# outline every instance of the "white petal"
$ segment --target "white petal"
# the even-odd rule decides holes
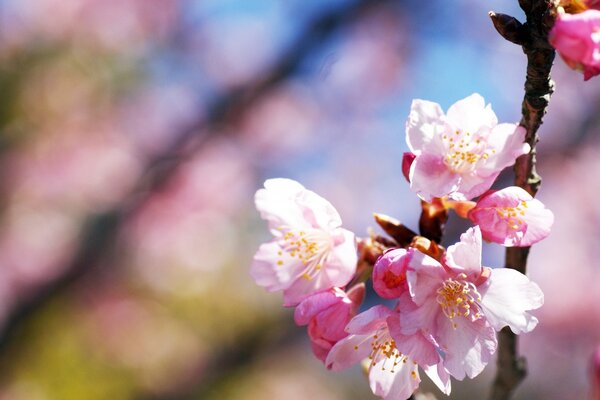
[[[250,274],[258,285],[266,288],[270,291],[274,291],[287,289],[302,273],[304,267],[298,258],[292,258],[287,252],[283,251],[276,240],[261,245],[254,257],[250,269]]]
[[[442,197],[455,191],[458,187],[460,176],[449,169],[444,162],[441,155],[430,153],[423,153],[415,158],[411,166],[409,177],[410,177],[410,189],[414,192],[422,199],[426,201],[431,201],[433,197]]]
[[[448,121],[457,129],[474,134],[481,129],[490,129],[497,125],[498,121],[496,116],[489,104],[486,108],[484,98],[480,95],[475,93],[455,103],[448,109],[447,115]]]
[[[426,374],[433,383],[446,395],[450,395],[451,391],[451,383],[450,376],[444,368],[442,363],[438,363],[440,364],[429,366],[421,366]]]
[[[449,373],[458,380],[462,380],[466,376],[473,378],[483,371],[485,367],[490,361],[497,348],[497,342],[494,330],[483,318],[472,322],[462,317],[454,318],[452,322],[443,314],[440,314],[438,318],[438,327],[439,341],[445,354],[443,365]],[[456,328],[452,326],[456,323]]]
[[[386,400],[395,400],[408,399],[419,386],[420,380],[416,365],[409,359],[406,363],[401,362],[394,367],[394,371],[392,373],[393,359],[383,358],[372,367],[369,372],[369,381],[371,389],[375,395],[383,397]]]
[[[461,241],[448,247],[445,257],[446,264],[458,273],[462,272],[469,276],[479,276],[482,267],[481,263],[482,243],[481,232],[479,226],[472,227],[460,236]]]
[[[418,154],[423,151],[432,152],[441,154],[443,147],[441,137],[446,129],[444,113],[439,104],[425,100],[415,99],[411,105],[411,110],[406,125],[406,140],[409,147],[413,153]]]
[[[543,305],[544,297],[540,287],[529,280],[527,276],[515,270],[507,268],[492,269],[492,273],[486,284],[479,289],[483,299],[481,303],[486,318],[497,331],[508,325],[514,333],[518,334],[531,331],[537,324],[538,320],[526,311],[539,308]]]

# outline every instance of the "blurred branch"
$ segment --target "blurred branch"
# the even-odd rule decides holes
[[[554,22],[553,2],[548,0],[520,0],[519,2],[526,15],[526,24],[521,24],[514,18],[500,14],[490,13],[494,26],[504,38],[521,45],[527,57],[527,72],[525,84],[525,94],[522,106],[522,118],[519,124],[527,130],[525,140],[531,147],[531,152],[518,158],[514,166],[515,178],[515,185],[525,189],[534,197],[541,183],[541,178],[536,171],[536,145],[539,139],[537,134],[554,88],[550,73],[555,55],[555,51],[547,40],[548,34]],[[509,399],[516,388],[527,374],[525,358],[518,355],[516,335],[507,327],[498,333],[499,346],[498,350],[497,371],[490,398],[494,400],[502,400]],[[530,247],[508,247],[506,251],[505,267],[514,269],[525,274]]]
[[[212,135],[220,134],[223,126],[233,124],[249,109],[252,104],[269,93],[279,84],[297,72],[302,61],[332,36],[337,30],[358,19],[372,8],[389,3],[385,0],[361,0],[343,6],[323,14],[310,22],[297,39],[266,72],[255,80],[240,88],[219,97],[205,113],[176,135],[160,154],[152,157],[146,163],[146,174],[141,177],[130,194],[116,207],[102,214],[90,217],[88,223],[84,226],[79,248],[62,276],[38,289],[34,295],[21,301],[8,317],[4,328],[0,333],[0,351],[5,351],[8,339],[14,335],[21,323],[54,297],[68,290],[73,284],[94,271],[98,271],[100,265],[117,264],[107,262],[108,258],[114,255],[121,226],[139,209],[157,192],[161,190],[178,169],[182,162],[200,149]]]

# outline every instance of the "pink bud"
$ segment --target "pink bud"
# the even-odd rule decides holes
[[[406,272],[413,253],[402,248],[388,250],[375,264],[373,272],[373,287],[379,296],[386,299],[390,299],[399,298],[401,294],[405,292],[408,288],[406,280]]]
[[[319,359],[324,362],[331,348],[340,340],[347,336],[345,328],[348,323],[357,313],[359,308],[365,297],[365,285],[361,283],[353,287],[346,293],[339,288],[335,288],[309,296],[300,303],[295,311],[294,318],[297,325],[308,325],[308,333],[314,355]]]
[[[416,157],[416,155],[411,152],[405,152],[404,154],[403,152],[402,167],[402,172],[407,181],[410,182],[410,168],[412,164]]]

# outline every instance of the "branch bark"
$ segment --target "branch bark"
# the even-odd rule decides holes
[[[516,19],[499,14],[489,13],[498,32],[508,40],[520,44],[527,58],[527,69],[525,85],[525,93],[522,105],[522,118],[519,124],[527,130],[525,140],[531,147],[531,152],[518,158],[514,167],[515,185],[527,190],[534,197],[541,183],[541,179],[536,170],[536,145],[539,139],[538,132],[554,89],[554,84],[550,77],[551,68],[556,53],[548,41],[548,34],[554,22],[553,2],[546,0],[520,0],[519,2],[526,15],[526,23],[521,25]],[[517,354],[518,338],[508,327],[498,333],[498,348],[497,371],[492,388],[490,400],[505,400],[510,398],[516,388],[523,380],[527,373],[525,358]],[[530,247],[511,247],[506,249],[505,267],[514,269],[525,274]]]

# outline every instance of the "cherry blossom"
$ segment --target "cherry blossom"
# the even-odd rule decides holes
[[[408,250],[401,248],[389,250],[381,257],[377,261],[374,266],[372,278],[374,289],[379,296],[385,299],[399,298],[402,293],[408,289],[408,285],[406,279],[406,273],[411,257],[413,250]]]
[[[422,334],[414,334],[409,336],[401,335],[402,343],[406,346],[416,351],[416,356],[401,353],[396,345],[400,342],[391,334],[395,326],[400,327],[397,312],[382,305],[371,308],[353,318],[348,325],[346,329],[349,335],[337,343],[331,350],[326,360],[327,367],[335,371],[347,368],[364,360],[368,374],[370,387],[374,394],[386,400],[408,399],[418,387],[420,382],[420,377],[418,369],[420,357],[425,362],[421,365],[425,372],[438,387],[446,394],[450,394],[450,380],[448,374],[439,363],[440,359],[439,355],[436,351],[431,352],[431,345]]]
[[[308,334],[310,338],[313,352],[317,358],[324,362],[329,352],[335,343],[347,336],[345,328],[348,323],[356,314],[364,299],[365,293],[365,284],[360,284],[353,287],[347,293],[339,288],[335,288],[309,296],[300,303],[295,310],[294,318],[297,325],[308,325]]]
[[[514,186],[497,191],[488,191],[478,200],[474,208],[468,212],[468,218],[480,227],[483,239],[507,246],[530,246],[548,236],[554,220],[553,213],[545,207],[542,202],[534,198],[522,188]]]
[[[539,308],[543,303],[543,294],[538,286],[518,271],[504,268],[490,269],[481,265],[481,235],[479,227],[473,227],[462,235],[460,242],[449,247],[442,263],[420,252],[414,252],[406,274],[409,288],[399,299],[399,310],[402,334],[411,335],[420,332],[432,336],[443,354],[443,364],[450,374],[461,381],[466,376],[473,378],[482,371],[496,351],[497,343],[495,332],[507,326],[516,334],[532,331],[537,324],[537,319],[527,311]]]
[[[549,35],[549,42],[554,46],[561,56],[570,67],[583,72],[584,76],[584,80],[588,80],[594,76],[600,74],[600,10],[590,9],[583,12],[576,14],[559,13],[552,29]]]
[[[432,198],[447,196],[455,200],[468,200],[480,195],[489,189],[498,175],[504,168],[513,164],[518,156],[528,153],[531,147],[524,142],[525,129],[516,124],[506,123],[498,124],[497,118],[490,105],[486,106],[483,97],[478,94],[474,94],[453,104],[445,115],[438,103],[422,100],[413,100],[409,117],[406,126],[406,139],[411,152],[416,156],[410,167],[409,175],[410,187],[422,199],[430,202]]]
[[[257,191],[255,197],[256,206],[263,219],[268,221],[270,230],[274,237],[272,241],[261,245],[254,257],[251,267],[251,274],[257,284],[271,291],[283,290],[285,306],[293,306],[312,293],[336,287],[344,287],[352,278],[356,270],[357,257],[354,233],[341,228],[342,221],[337,211],[328,201],[293,180],[280,178],[267,180],[264,184],[265,188]]]

